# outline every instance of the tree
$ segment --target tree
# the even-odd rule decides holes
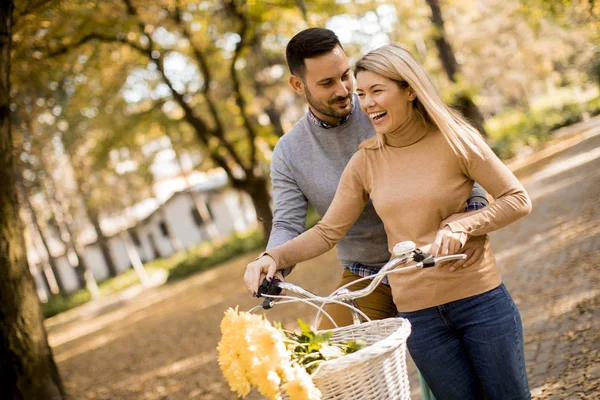
[[[13,1],[6,0],[0,3],[0,179],[3,183],[3,189],[0,193],[0,279],[0,394],[3,398],[22,399],[58,400],[65,398],[65,392],[48,344],[33,280],[28,270],[25,254],[22,224],[19,218],[16,188],[15,166],[10,117],[10,77]]]
[[[591,47],[590,51],[579,51],[581,60],[583,54],[583,63],[588,64],[583,69],[578,65],[573,65],[576,58],[572,57],[566,65],[573,69],[579,69],[586,72],[589,77],[597,84],[600,84],[600,51],[597,44],[600,39],[600,2],[593,0],[566,0],[558,1],[536,0],[522,0],[521,12],[528,20],[531,26],[537,29],[542,25],[542,21],[546,20],[550,20],[567,30],[579,33],[581,38],[587,38]],[[584,44],[587,40],[579,40]]]
[[[436,29],[434,41],[438,50],[440,60],[449,80],[454,83],[457,83],[457,76],[460,71],[459,65],[456,60],[453,49],[448,41],[441,9],[440,7],[439,0],[426,0],[432,12],[431,17],[432,22]],[[486,135],[484,124],[485,120],[481,112],[468,93],[464,92],[459,92],[454,100],[454,105],[475,127],[482,135]]]
[[[56,57],[103,46],[113,49],[126,48],[129,59],[141,67],[151,65],[162,86],[168,89],[171,102],[181,110],[183,120],[193,128],[197,139],[203,146],[214,165],[225,170],[233,187],[247,193],[252,199],[257,216],[264,226],[265,236],[269,235],[272,219],[266,166],[255,143],[265,130],[257,121],[257,114],[263,112],[247,101],[248,94],[252,89],[253,76],[244,72],[244,65],[270,67],[265,49],[261,46],[262,26],[266,21],[267,10],[259,12],[251,7],[263,7],[259,2],[250,4],[237,0],[208,3],[202,9],[182,1],[165,1],[150,5],[130,0],[122,0],[98,8],[98,13],[111,13],[111,18],[83,12],[75,6],[66,7],[75,15],[79,28],[66,34],[63,27],[57,28],[50,35],[48,56]],[[168,57],[174,54],[180,56],[197,70],[200,77],[200,87],[194,90],[188,85],[180,85],[168,70]],[[267,102],[268,114],[276,121],[268,133],[282,132],[278,120],[278,111],[271,102]],[[170,34],[185,44],[183,48],[171,45],[164,38]],[[202,27],[202,32],[195,32],[194,25]],[[115,17],[119,22],[106,24]],[[294,2],[286,7],[298,8]]]
[[[20,188],[22,203],[24,207],[28,212],[31,225],[34,230],[33,234],[37,234],[44,251],[47,256],[46,260],[53,274],[60,293],[65,297],[66,293],[65,286],[56,261],[51,252],[44,232],[40,225],[36,210],[34,208],[29,198],[29,193],[20,173],[18,173],[16,177],[18,188]]]

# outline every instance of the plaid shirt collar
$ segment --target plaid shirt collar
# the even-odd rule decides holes
[[[325,129],[329,129],[334,128],[340,126],[349,120],[351,116],[354,109],[354,100],[352,97],[351,102],[352,107],[350,113],[339,120],[338,123],[334,124],[329,123],[320,119],[314,114],[310,108],[308,115],[310,120],[316,125],[320,127]]]

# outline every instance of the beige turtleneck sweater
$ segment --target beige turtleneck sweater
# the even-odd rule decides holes
[[[411,240],[419,247],[431,244],[444,220],[453,215],[452,222],[446,225],[454,232],[464,232],[472,236],[483,235],[507,225],[529,213],[532,204],[519,181],[479,137],[475,143],[484,156],[469,150],[467,159],[456,155],[441,132],[426,128],[415,114],[398,131],[385,136],[386,145],[380,150],[365,142],[349,162],[342,175],[334,200],[323,218],[316,226],[294,239],[265,253],[274,259],[279,269],[313,258],[331,249],[347,232],[359,216],[369,198],[384,223],[390,251],[397,242]],[[389,279],[397,309],[404,312],[423,309],[483,293],[497,287],[501,282],[500,274],[488,244],[482,261],[470,267],[451,272],[445,266],[389,274]],[[461,214],[465,203],[471,192],[475,180],[497,200],[481,210]]]

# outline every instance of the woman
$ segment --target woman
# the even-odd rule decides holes
[[[245,275],[246,285],[251,292],[256,292],[262,273],[270,279],[276,270],[317,256],[332,248],[351,226],[369,199],[384,222],[390,250],[396,242],[411,240],[421,247],[433,242],[429,252],[438,256],[455,253],[470,236],[480,236],[513,222],[531,212],[531,203],[521,184],[485,143],[476,130],[444,103],[422,66],[400,45],[390,44],[370,52],[356,64],[355,74],[361,107],[372,119],[377,135],[363,143],[346,167],[332,204],[320,223],[295,239],[266,253],[248,265]],[[412,357],[438,399],[482,399],[481,386],[488,400],[530,399],[523,354],[523,335],[519,313],[503,283],[488,245],[483,258],[476,265],[451,273],[443,267],[392,274],[389,278],[395,303],[400,316],[409,320],[414,328],[407,344]],[[468,213],[460,213],[476,179],[497,201],[483,209]]]

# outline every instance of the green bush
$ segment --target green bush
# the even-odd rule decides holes
[[[203,271],[227,261],[235,257],[251,251],[257,250],[265,246],[262,230],[258,229],[244,235],[234,234],[221,244],[212,247],[208,244],[202,244],[194,248],[187,252],[187,256],[170,268],[169,268],[168,282],[184,278],[192,274]]]
[[[492,149],[500,158],[505,159],[515,157],[523,147],[537,148],[550,139],[553,131],[581,121],[583,112],[587,112],[592,116],[600,114],[600,97],[588,102],[580,104],[576,103],[566,104],[556,108],[531,111],[527,113],[511,112],[494,118],[493,123],[488,123],[487,128],[490,135]]]
[[[216,244],[208,243],[203,243],[190,249],[175,254],[167,258],[155,260],[145,265],[146,272],[150,275],[160,270],[166,271],[168,275],[167,282],[184,278],[195,273],[203,271],[220,264],[245,253],[263,248],[265,244],[261,229],[257,229],[245,234],[234,234]],[[90,292],[86,289],[81,289],[66,296],[54,296],[46,303],[41,303],[42,314],[47,318],[86,303],[91,300]],[[101,295],[106,296],[130,287],[139,283],[139,278],[133,269],[129,269],[116,277],[105,280],[98,284]]]
[[[91,300],[91,295],[87,288],[83,288],[71,293],[66,296],[59,295],[51,297],[47,303],[41,303],[42,315],[47,318],[58,314],[67,310],[84,304]],[[139,278],[132,268],[115,277],[98,282],[98,286],[101,296],[109,295],[131,287],[139,283]],[[151,275],[159,269],[152,265],[146,265],[145,268],[147,273]]]
[[[41,303],[41,308],[43,316],[47,318],[54,316],[60,313],[88,302],[92,297],[87,289],[81,289],[65,297],[60,295],[55,296],[49,299],[48,303]]]

